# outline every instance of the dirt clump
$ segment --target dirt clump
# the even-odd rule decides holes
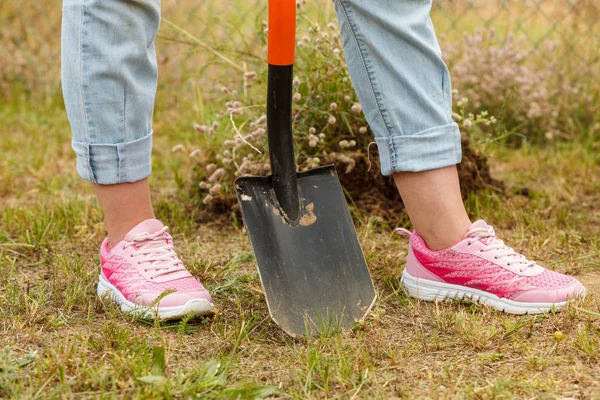
[[[391,224],[395,224],[403,214],[404,206],[392,178],[381,175],[377,150],[371,149],[369,158],[364,152],[357,152],[347,155],[357,163],[349,174],[342,172],[346,169],[344,164],[336,165],[341,183],[346,192],[350,205],[354,205],[363,216],[379,216]],[[500,192],[505,192],[503,183],[491,177],[487,159],[470,146],[468,139],[462,138],[463,157],[462,162],[458,165],[458,169],[463,199],[467,197],[469,193],[475,192],[485,189],[490,189]]]

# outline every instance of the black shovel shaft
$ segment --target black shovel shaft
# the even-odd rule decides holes
[[[269,65],[268,74],[267,119],[268,142],[273,180],[273,185],[278,202],[290,221],[298,220],[300,213],[300,205],[298,193],[295,158],[294,154],[292,128],[292,97],[293,75],[293,65],[283,66]]]
[[[296,0],[269,0],[269,23],[268,54],[269,66],[268,75],[267,120],[268,144],[270,157],[274,192],[278,202],[286,218],[293,224],[299,220],[300,214],[300,204],[293,144],[292,125],[292,96],[296,22]]]

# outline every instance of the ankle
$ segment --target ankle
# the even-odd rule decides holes
[[[434,226],[418,229],[417,231],[422,238],[429,249],[433,251],[439,251],[450,247],[458,243],[462,240],[470,225],[470,221],[469,220],[450,225],[445,225],[444,229],[440,229],[438,224],[435,228]]]
[[[110,185],[94,185],[94,190],[98,198],[100,205],[104,212],[105,225],[108,235],[109,248],[111,248],[124,238],[130,230],[140,223],[148,219],[154,219],[154,213],[152,205],[148,179],[144,179],[139,181],[131,183],[122,183]]]
[[[155,217],[153,213],[145,215],[140,215],[132,217],[109,221],[110,220],[105,220],[105,225],[107,230],[108,244],[108,249],[110,250],[118,243],[123,240],[130,231],[136,226],[142,222],[149,219],[154,219]]]

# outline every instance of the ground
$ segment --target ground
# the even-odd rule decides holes
[[[353,330],[310,340],[294,340],[286,336],[269,318],[247,237],[235,219],[224,224],[196,222],[198,213],[188,196],[193,161],[170,152],[173,145],[194,138],[187,120],[174,124],[169,110],[157,111],[153,185],[158,216],[170,226],[182,259],[213,293],[218,310],[216,316],[169,324],[135,321],[95,295],[98,272],[98,247],[104,235],[101,212],[89,186],[76,176],[67,120],[59,101],[37,108],[17,100],[0,111],[0,299],[0,398],[190,398],[258,398],[270,395],[281,398],[566,398],[598,398],[600,394],[599,344],[600,338],[600,212],[597,207],[600,189],[597,143],[576,142],[512,149],[498,145],[486,148],[493,176],[505,182],[507,196],[491,191],[470,195],[466,203],[472,219],[484,217],[508,244],[548,267],[575,275],[588,287],[589,295],[560,313],[537,316],[509,316],[478,305],[454,303],[427,303],[411,300],[397,284],[406,256],[407,240],[391,233],[394,226],[375,216],[359,215],[356,224],[380,299],[368,319]],[[406,216],[398,215],[399,222],[407,224]]]

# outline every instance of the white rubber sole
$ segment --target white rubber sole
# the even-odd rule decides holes
[[[512,314],[539,314],[561,309],[565,307],[570,300],[564,302],[554,303],[530,303],[518,302],[501,298],[493,294],[477,289],[419,278],[414,277],[408,273],[405,269],[402,275],[401,282],[405,287],[411,296],[422,300],[429,301],[452,299],[459,300],[469,300],[475,303],[485,304],[496,310]],[[581,297],[585,292],[585,288],[576,295]]]
[[[136,304],[126,299],[113,285],[100,275],[96,293],[102,298],[108,297],[114,302],[119,305],[123,312],[135,315],[137,317],[147,319],[153,319],[156,317],[160,320],[170,320],[183,318],[191,314],[195,316],[202,315],[212,314],[214,308],[214,304],[205,299],[193,299],[188,301],[185,305],[176,307],[160,307],[156,306],[152,307],[142,306]]]

